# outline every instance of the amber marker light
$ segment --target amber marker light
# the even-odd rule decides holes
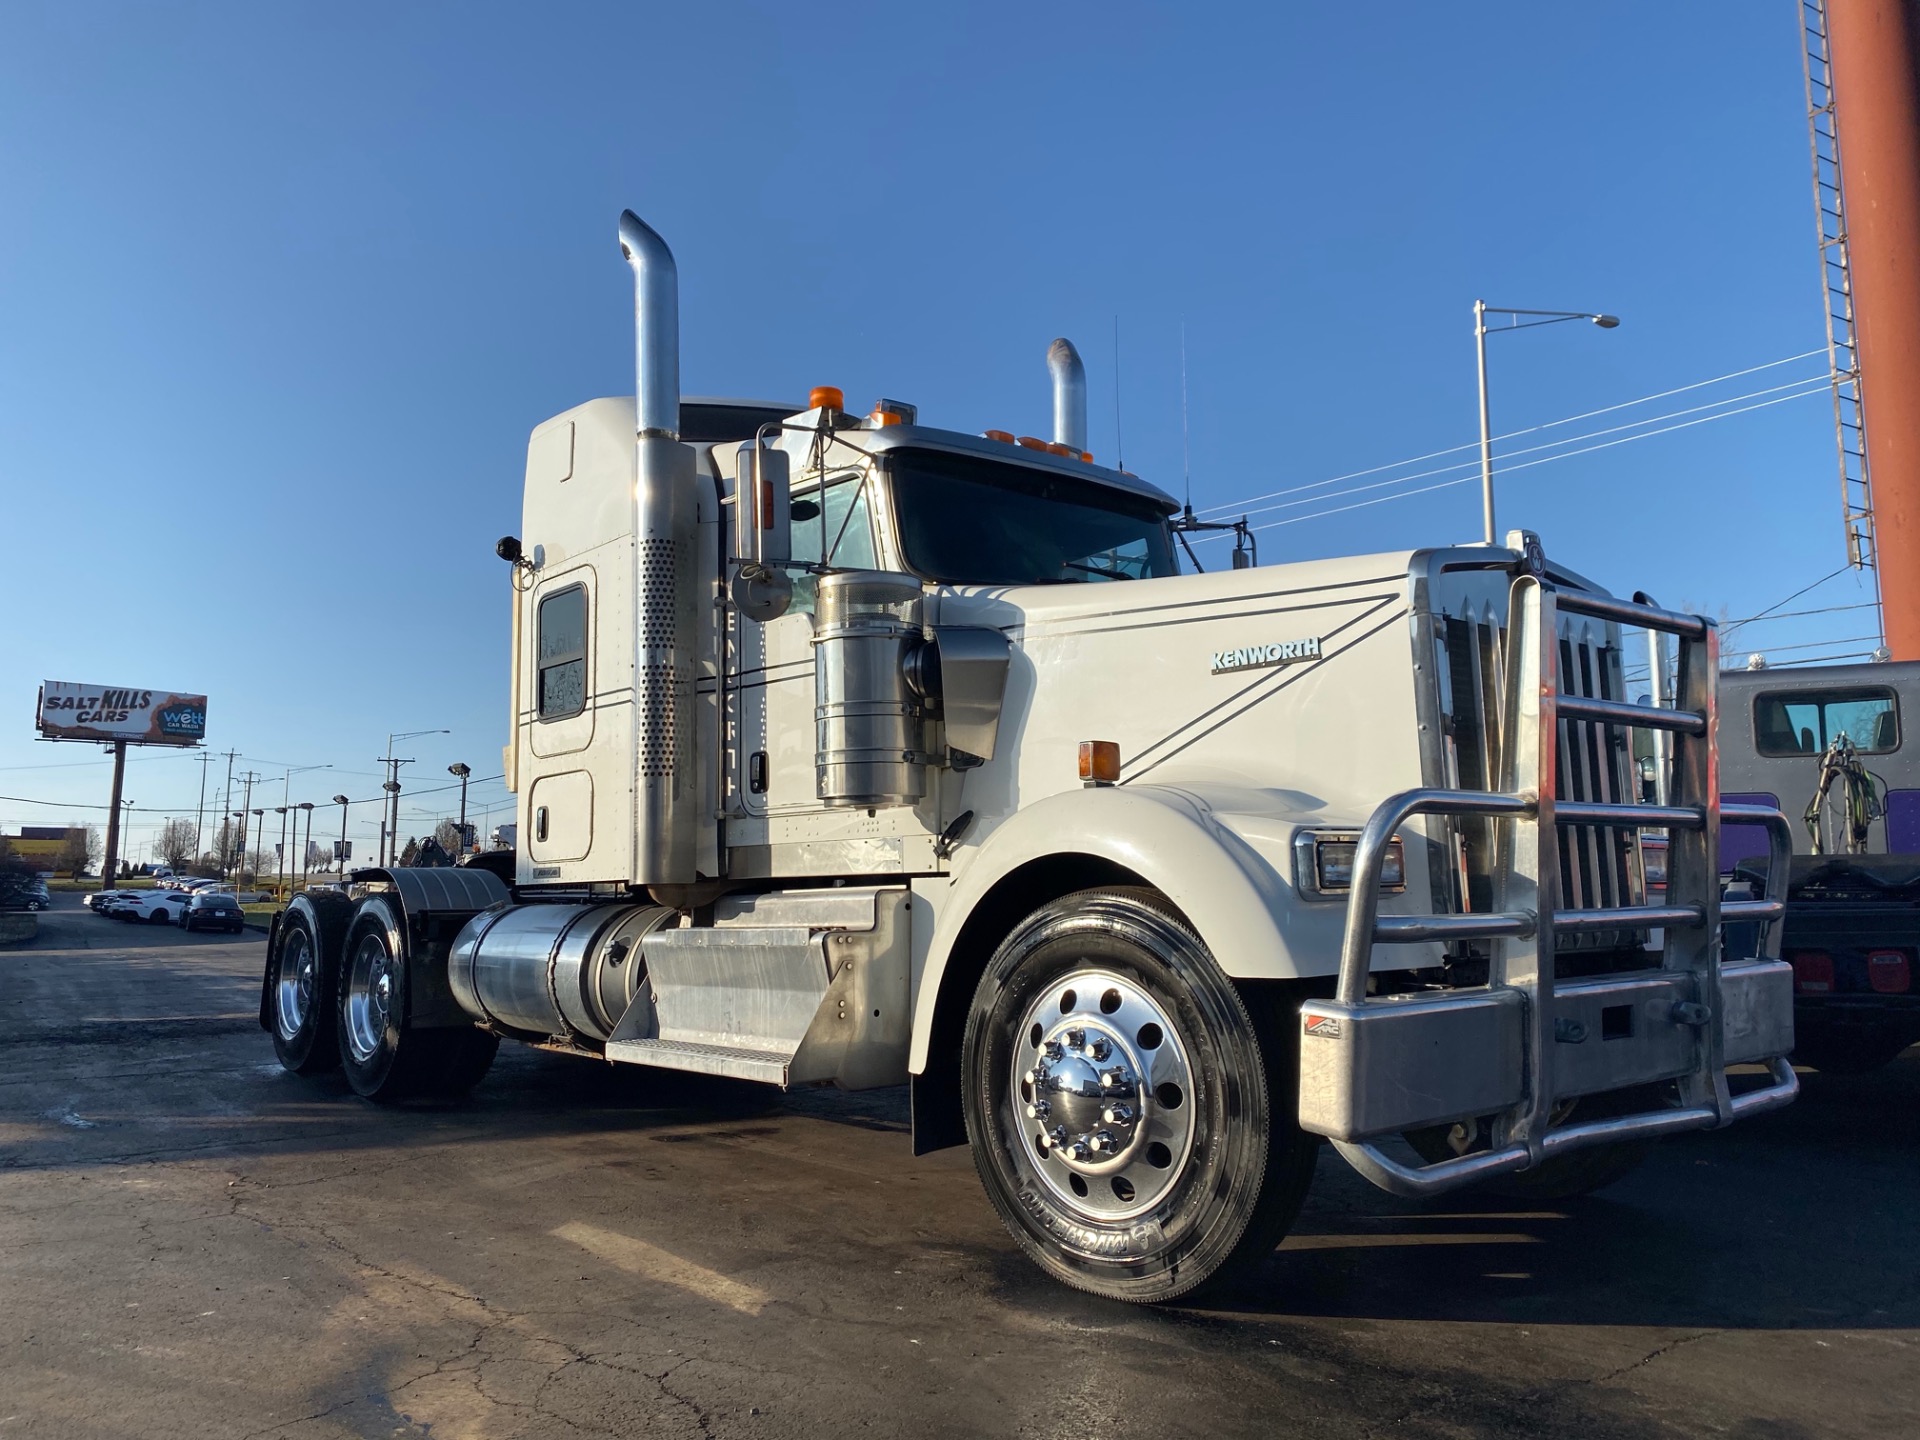
[[[1019,436],[1015,442],[1019,446],[1026,448],[1044,451],[1049,449],[1049,442],[1034,436]]]
[[[840,388],[832,386],[816,386],[811,389],[809,395],[809,408],[836,411],[844,411],[845,407],[844,393]]]
[[[1081,741],[1079,747],[1079,772],[1082,783],[1089,787],[1114,785],[1118,781],[1120,769],[1120,749],[1115,741]]]
[[[1012,433],[1001,430],[990,429],[982,432],[983,437],[998,442],[1011,444],[1015,442],[1015,438]]]

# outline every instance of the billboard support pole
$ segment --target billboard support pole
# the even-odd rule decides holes
[[[126,751],[126,741],[117,739],[113,742],[114,764],[111,788],[111,797],[103,862],[101,887],[103,891],[113,887],[117,868],[121,807]]]

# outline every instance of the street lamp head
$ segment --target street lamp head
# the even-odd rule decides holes
[[[471,772],[469,766],[463,762],[456,762],[448,767],[448,773],[463,779],[469,776]]]
[[[293,808],[305,811],[311,811],[315,806],[313,802],[297,802]]]
[[[1594,324],[1600,328],[1605,329],[1617,328],[1621,322],[1618,317],[1605,314],[1599,314],[1591,317]]]
[[[338,804],[345,806],[351,803],[348,797],[342,794],[337,794],[332,798],[332,802]]]

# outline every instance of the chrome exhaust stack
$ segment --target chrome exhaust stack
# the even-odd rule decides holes
[[[665,240],[629,210],[618,223],[621,248],[633,270],[635,286],[636,396],[635,560],[631,586],[634,615],[634,884],[681,885],[695,881],[701,798],[693,701],[699,632],[695,595],[696,480],[694,451],[678,442],[680,406],[677,268]]]
[[[1056,338],[1048,348],[1047,359],[1053,387],[1053,441],[1081,453],[1087,452],[1087,386],[1085,368],[1075,346],[1066,338]]]

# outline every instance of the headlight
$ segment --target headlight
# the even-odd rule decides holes
[[[1296,879],[1299,888],[1309,893],[1336,895],[1345,893],[1351,889],[1359,836],[1352,832],[1331,833],[1305,831],[1295,837]],[[1380,869],[1380,891],[1399,892],[1405,889],[1404,850],[1402,840],[1397,836],[1388,842]]]

